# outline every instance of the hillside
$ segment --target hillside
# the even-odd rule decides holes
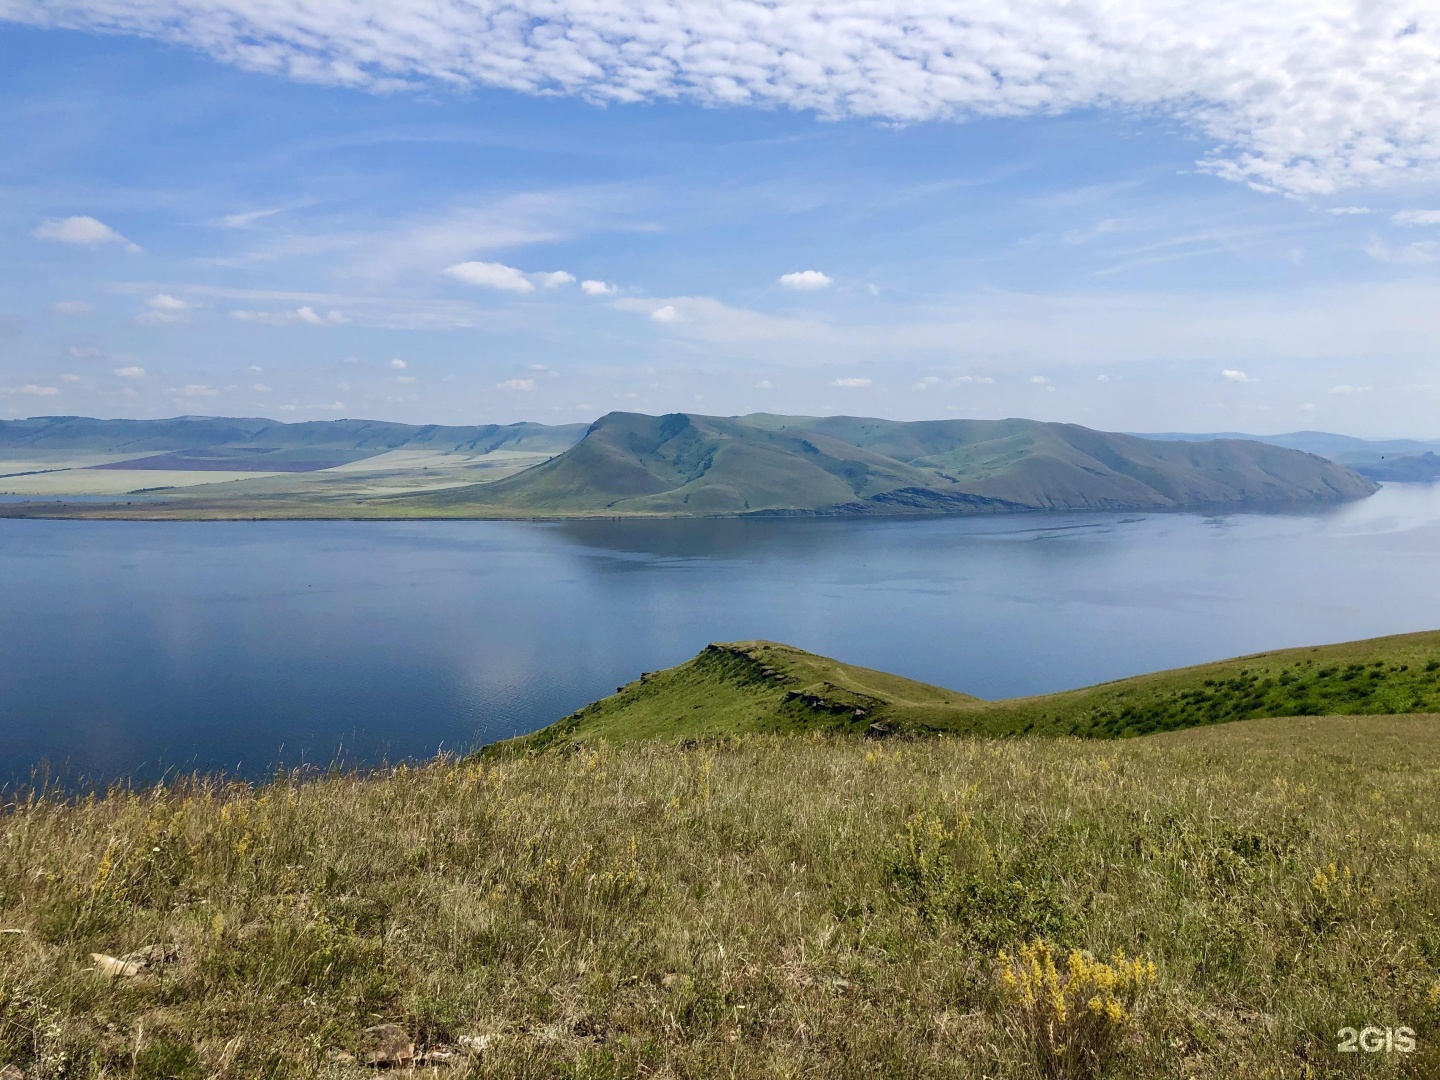
[[[849,417],[807,418],[759,414],[740,418],[612,413],[595,422],[576,446],[548,462],[497,482],[394,502],[452,512],[466,506],[489,513],[574,514],[698,514],[791,513],[853,514],[1051,509],[1159,509],[1188,506],[1359,497],[1376,491],[1376,485],[1347,468],[1301,452],[1246,441],[1165,442],[1029,420],[901,422]]]
[[[1374,480],[1396,482],[1432,482],[1440,478],[1440,455],[1428,451],[1422,454],[1402,455],[1390,455],[1379,461],[1356,466],[1356,471]]]
[[[710,645],[689,662],[642,677],[518,743],[530,747],[598,739],[619,742],[656,738],[691,738],[762,732],[944,733],[998,736],[1029,734],[1118,738],[1247,719],[1304,715],[1371,715],[1440,712],[1440,631],[1272,652],[1141,676],[1057,694],[992,702],[764,641]]]
[[[1238,440],[1255,441],[1311,453],[1342,464],[1356,466],[1376,463],[1389,456],[1422,454],[1434,450],[1440,450],[1440,440],[1416,440],[1410,439],[1370,440],[1320,431],[1301,431],[1272,435],[1255,435],[1233,432],[1204,434],[1186,433],[1136,433],[1142,438],[1166,441],[1189,441]]]
[[[1028,1009],[1006,982],[1004,953],[1043,937],[1065,963],[1072,948],[1111,965],[1117,952],[1145,957],[1146,983],[1088,1044],[1113,1056],[1103,1076],[1121,1078],[1433,1077],[1440,1074],[1440,857],[1440,717],[1268,719],[1123,741],[955,738],[908,742],[750,735],[687,746],[661,742],[476,761],[445,760],[366,776],[339,772],[256,785],[196,781],[115,789],[102,799],[14,798],[0,812],[0,1073],[10,1077],[356,1079],[388,1075],[479,1078],[778,1077],[917,1080],[1097,1080],[1092,1068],[1044,1069],[1032,1042],[1057,1016]],[[1414,1029],[1415,1053],[1340,1054],[1337,1028],[1373,1023]],[[1099,988],[1092,977],[1065,995],[1073,1016]]]

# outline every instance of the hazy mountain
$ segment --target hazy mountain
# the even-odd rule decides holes
[[[739,418],[611,413],[595,422],[576,446],[547,462],[503,480],[413,498],[416,504],[545,514],[588,513],[724,514],[749,512],[846,514],[1041,509],[1150,509],[1239,502],[1358,497],[1377,490],[1373,481],[1317,456],[1249,440],[1164,441],[1028,420],[903,422],[851,417],[790,417],[759,414]]]
[[[1367,440],[1325,432],[1302,431],[1268,436],[1261,436],[1237,433],[1190,434],[1184,433],[1138,433],[1138,437],[1164,441],[1210,441],[1222,439],[1236,439],[1260,442],[1315,454],[1340,463],[1353,465],[1374,462],[1394,454],[1415,454],[1440,449],[1440,440],[1429,441],[1404,439],[1396,440]]]
[[[588,428],[583,424],[553,426],[531,423],[471,426],[414,425],[351,419],[286,423],[261,418],[182,417],[160,420],[109,420],[70,416],[52,416],[0,422],[0,450],[80,450],[115,453],[261,447],[271,450],[318,450],[352,452],[358,457],[404,448],[482,453],[500,449],[558,453],[577,443]]]
[[[1389,456],[1380,461],[1356,466],[1356,471],[1374,480],[1398,482],[1430,482],[1440,479],[1440,455],[1431,452],[1421,454]]]

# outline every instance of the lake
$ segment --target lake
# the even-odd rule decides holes
[[[1440,627],[1440,485],[1389,485],[1367,501],[1285,512],[1024,514],[923,519],[368,523],[363,522],[179,523],[0,520],[0,783],[26,778],[42,760],[68,779],[155,778],[168,769],[224,770],[251,777],[283,765],[374,762],[458,751],[545,725],[641,673],[683,661],[710,641],[767,638],[989,698],[1044,692],[1254,651]]]

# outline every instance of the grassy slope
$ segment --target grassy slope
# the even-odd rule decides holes
[[[521,742],[526,746],[598,738],[625,741],[655,737],[685,738],[765,731],[863,731],[878,723],[891,730],[999,735],[1035,734],[1123,737],[1252,718],[1332,714],[1390,714],[1440,712],[1440,631],[1280,651],[1141,676],[1059,694],[990,702],[765,641],[711,645],[688,663],[643,677]]]
[[[423,1048],[484,1036],[486,1048],[440,1075],[608,1080],[637,1076],[1031,1080],[1037,1073],[1014,1034],[1020,1018],[998,985],[996,953],[1036,934],[1107,957],[1117,948],[1153,959],[1159,981],[1126,1025],[1112,1078],[1436,1077],[1440,1071],[1440,734],[1435,717],[1255,721],[1126,741],[946,738],[905,743],[754,735],[686,748],[664,743],[431,765],[382,776],[119,792],[96,802],[20,801],[0,813],[0,929],[0,988],[0,1059],[33,1077],[90,1076],[133,1080],[376,1075],[328,1055],[364,1049],[366,1026],[396,1023]],[[113,981],[94,974],[90,953],[120,954],[162,941],[179,943],[181,960],[157,974]],[[1336,1029],[1370,1023],[1416,1029],[1418,1053],[1337,1054]]]
[[[877,513],[1033,509],[1148,509],[1231,502],[1362,496],[1375,490],[1374,484],[1348,469],[1298,451],[1233,440],[1204,443],[1164,442],[1028,420],[901,422],[844,417],[802,418],[759,415],[739,418],[612,413],[596,422],[578,445],[548,463],[497,484],[417,497],[408,501],[445,510],[466,505],[534,513],[713,514],[769,512]]]

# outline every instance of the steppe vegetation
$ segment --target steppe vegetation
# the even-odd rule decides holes
[[[454,1077],[1281,1077],[1440,1076],[1440,717],[1263,719],[1124,740],[957,737],[865,739],[823,732],[590,745],[433,763],[369,776],[282,777],[260,786],[197,780],[79,800],[39,793],[11,799],[0,825],[0,1063],[27,1077],[343,1077],[369,1072],[368,1055]],[[1416,1052],[1337,1053],[1338,1029],[1371,1025],[1415,1029]]]

